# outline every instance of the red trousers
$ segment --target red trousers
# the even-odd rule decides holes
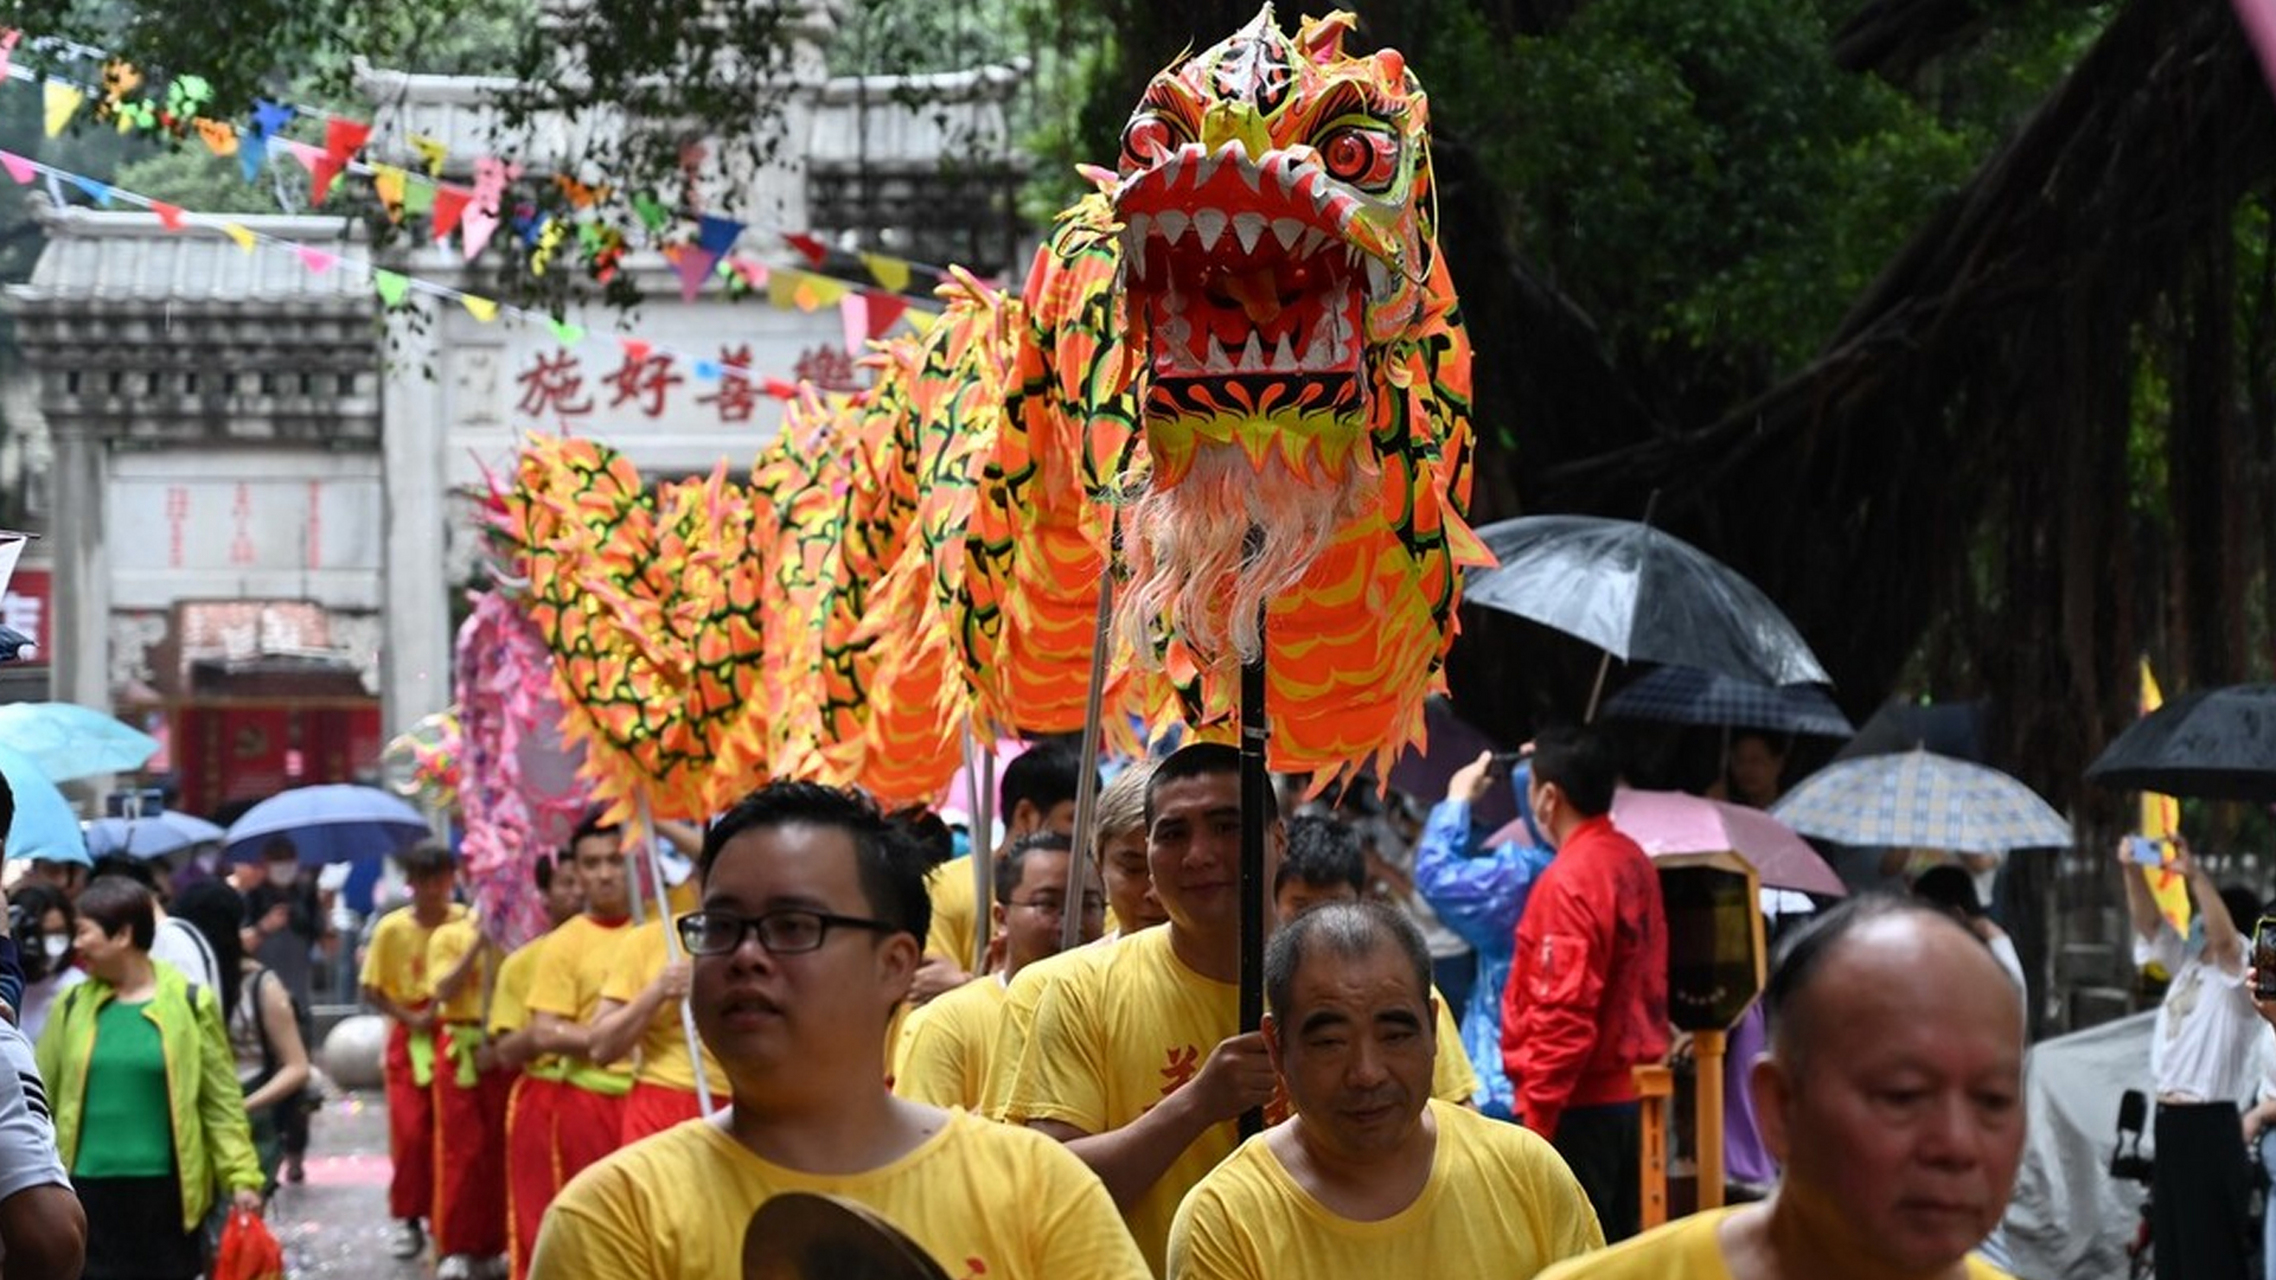
[[[542,1216],[563,1182],[554,1163],[554,1124],[559,1096],[567,1087],[559,1081],[524,1074],[516,1077],[511,1087],[506,1124],[506,1181],[513,1280],[525,1280]]]
[[[431,1090],[414,1082],[409,1048],[410,1032],[405,1025],[397,1021],[391,1026],[383,1061],[384,1094],[388,1110],[389,1150],[392,1168],[389,1190],[389,1215],[400,1220],[420,1219],[429,1213],[434,1199],[434,1119]]]
[[[636,1082],[625,1100],[621,1138],[622,1145],[628,1145],[681,1123],[701,1116],[701,1100],[696,1092],[645,1082]],[[714,1107],[724,1106],[725,1099],[714,1097]]]
[[[461,1087],[452,1062],[439,1060],[433,1087],[435,1118],[434,1165],[437,1183],[430,1225],[438,1258],[461,1254],[484,1258],[506,1254],[505,1115],[511,1076],[500,1070],[482,1072],[472,1087]]]
[[[565,1081],[558,1100],[554,1128],[555,1167],[564,1186],[582,1170],[614,1152],[620,1145],[626,1099],[623,1095],[610,1096]]]

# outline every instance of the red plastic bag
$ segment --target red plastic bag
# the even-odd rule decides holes
[[[225,1225],[221,1237],[213,1274],[215,1280],[285,1280],[285,1268],[282,1247],[259,1215],[242,1210],[233,1210]]]

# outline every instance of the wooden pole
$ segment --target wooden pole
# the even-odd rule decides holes
[[[1093,647],[1080,752],[1083,768],[1078,778],[1075,821],[1070,860],[1070,881],[1062,923],[1061,950],[1071,950],[1080,944],[1084,915],[1079,906],[1089,889],[1082,876],[1082,867],[1095,866],[1103,884],[1103,864],[1094,833],[1098,791],[1098,771],[1102,710],[1114,592],[1114,554],[1111,550],[1102,573],[1096,616]],[[1111,545],[1119,548],[1119,515],[1117,511]]]
[[[1243,1034],[1260,1029],[1263,1012],[1263,958],[1268,890],[1263,875],[1269,779],[1265,766],[1269,727],[1266,711],[1266,673],[1264,657],[1265,608],[1259,607],[1259,655],[1243,664],[1241,673],[1240,742],[1240,857],[1239,878],[1241,925],[1239,964],[1239,1029]],[[1254,1107],[1240,1115],[1239,1132],[1245,1138],[1263,1130],[1263,1109]],[[1252,527],[1247,541],[1253,555],[1261,535]]]
[[[993,900],[994,820],[993,810],[996,796],[994,741],[981,742],[976,734],[971,738],[975,744],[974,753],[966,768],[971,786],[971,857],[975,891],[974,951],[970,972],[978,976],[985,972],[992,930],[990,924]]]
[[[659,841],[647,795],[643,792],[639,800],[639,819],[665,944],[667,963],[676,963],[686,958],[681,948],[662,867]],[[702,1116],[709,1120],[715,1110],[704,1062],[704,1054],[694,1021],[690,997],[684,995],[677,1003]]]
[[[1726,1030],[1693,1032],[1693,1056],[1695,1075],[1695,1131],[1697,1183],[1696,1204],[1702,1210],[1719,1207],[1724,1203],[1725,1175],[1724,1144],[1724,1069],[1727,1035]]]

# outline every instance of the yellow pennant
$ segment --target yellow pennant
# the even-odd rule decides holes
[[[46,135],[51,138],[59,136],[85,100],[84,92],[74,86],[55,81],[46,81],[43,85]]]
[[[2181,935],[2187,936],[2192,916],[2187,880],[2168,866],[2143,866],[2141,870],[2160,912]],[[2143,792],[2140,796],[2139,835],[2156,839],[2169,839],[2178,833],[2179,802],[2172,796]],[[2140,714],[2146,716],[2162,706],[2162,692],[2146,656],[2140,660]],[[2238,927],[2249,931],[2251,924],[2240,921]]]
[[[407,175],[403,169],[389,165],[375,163],[372,167],[374,188],[388,212],[391,221],[400,221],[404,210],[405,191]]]
[[[910,264],[904,260],[880,254],[862,253],[859,258],[878,284],[892,292],[898,293],[907,290],[911,277]]]
[[[251,252],[256,246],[256,235],[248,228],[238,223],[224,223],[220,229],[234,241],[246,252]]]
[[[466,311],[479,321],[486,324],[492,322],[498,314],[499,304],[494,300],[473,295],[461,295],[461,301]]]

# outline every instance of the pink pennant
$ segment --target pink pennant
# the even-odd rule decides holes
[[[501,222],[493,207],[485,207],[478,199],[467,207],[461,220],[462,244],[465,259],[471,261],[479,255],[493,236]]]
[[[0,79],[6,78],[11,64],[13,50],[21,39],[22,31],[10,28],[0,32]]]
[[[683,301],[693,302],[705,283],[714,272],[719,256],[694,245],[669,246],[665,251],[680,282]]]
[[[771,274],[769,268],[764,264],[745,257],[736,256],[728,259],[729,267],[752,289],[762,289],[766,287]]]
[[[0,151],[0,167],[4,167],[9,176],[19,184],[31,184],[37,177],[37,168],[33,162],[12,152]]]
[[[312,176],[316,174],[323,157],[323,152],[314,146],[305,142],[289,139],[277,139]]]
[[[295,252],[302,262],[312,273],[322,274],[330,270],[338,260],[337,255],[306,245],[295,245]]]
[[[840,306],[844,347],[849,354],[858,355],[862,353],[868,335],[869,319],[869,302],[861,291],[850,292],[840,299]]]
[[[510,165],[494,157],[480,157],[475,164],[475,180],[472,191],[472,202],[462,219],[464,256],[470,261],[477,256],[493,236],[499,225],[505,189],[522,171],[520,165]]]
[[[178,232],[184,229],[184,210],[179,206],[161,201],[152,200],[150,207],[160,221],[163,228],[170,232]]]

